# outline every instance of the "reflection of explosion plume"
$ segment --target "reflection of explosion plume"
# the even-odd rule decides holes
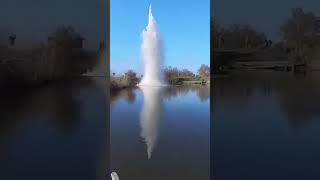
[[[144,97],[143,107],[142,109],[140,122],[141,126],[141,137],[144,138],[147,148],[148,157],[150,160],[152,152],[153,151],[158,138],[158,130],[160,121],[160,117],[162,104],[161,89],[157,87],[140,87],[142,90]]]

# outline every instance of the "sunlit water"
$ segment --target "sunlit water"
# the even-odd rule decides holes
[[[213,90],[212,117],[214,124],[214,129],[213,134],[214,140],[212,152],[213,152],[213,180],[233,180],[237,179],[254,180],[299,180],[303,179],[308,180],[316,180],[320,179],[319,163],[320,161],[320,90],[320,73],[316,72],[303,74],[294,74],[286,72],[262,71],[251,71],[247,72],[238,72],[229,78],[221,79],[217,79],[213,81]]]
[[[109,177],[107,160],[108,153],[107,138],[108,100],[106,94],[107,90],[106,83],[103,79],[95,78],[97,79],[88,78],[90,79],[74,79],[66,82],[52,83],[46,86],[13,94],[1,94],[0,109],[0,180],[21,180],[23,179],[38,180],[104,180]]]
[[[180,179],[187,180],[209,180],[210,170],[210,92],[208,86],[182,86],[170,87],[142,87],[131,90],[124,90],[111,94],[111,123],[111,170],[116,171],[121,179],[140,180]]]

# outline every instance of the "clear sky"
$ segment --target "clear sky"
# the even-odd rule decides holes
[[[254,27],[261,32],[265,32],[269,38],[277,40],[280,39],[280,27],[291,14],[291,8],[301,7],[306,11],[312,11],[318,15],[320,15],[320,0],[213,0],[212,7],[212,14],[218,23],[226,25],[231,24],[250,24]]]
[[[15,33],[17,37],[16,41],[16,45],[22,47],[27,47],[31,45],[37,44],[41,41],[46,41],[48,34],[54,31],[58,27],[64,25],[73,26],[77,32],[86,38],[83,46],[95,49],[99,48],[99,42],[106,39],[107,29],[107,14],[108,9],[106,0],[30,0],[0,0],[0,35],[8,36],[12,33]]]
[[[196,72],[201,64],[210,64],[210,0],[123,0],[110,0],[110,61],[111,59],[110,69],[117,73],[122,73],[128,69],[132,69],[138,72],[139,74],[143,72],[140,50],[142,39],[141,34],[148,22],[148,10],[149,4],[151,4],[153,13],[163,40],[165,52],[165,65],[179,68],[186,68]]]

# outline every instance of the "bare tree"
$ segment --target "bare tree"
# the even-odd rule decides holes
[[[52,39],[58,47],[68,50],[74,47],[75,46],[75,42],[79,39],[82,39],[81,35],[77,32],[76,32],[74,28],[70,26],[63,26],[58,28],[51,34],[51,36],[47,39]]]
[[[305,38],[314,36],[316,33],[316,19],[315,15],[311,12],[305,13],[302,8],[293,8],[292,11],[291,17],[289,17],[281,28],[282,35],[284,40],[294,43],[296,45],[300,45],[304,42],[303,41]]]
[[[316,32],[316,19],[315,15],[311,12],[305,13],[302,8],[294,8],[290,17],[289,17],[281,28],[282,37],[286,43],[287,48],[291,49],[291,55],[289,56],[291,60],[306,63],[308,58],[309,50],[315,45],[314,43]]]
[[[132,70],[128,70],[125,74],[124,78],[127,85],[129,86],[133,86],[137,84],[138,83],[138,79],[135,72]]]
[[[218,25],[213,24],[212,30],[213,32],[213,39],[214,37],[213,43],[214,47],[225,48],[229,49],[242,48],[253,48],[258,47],[265,42],[266,38],[265,34],[257,32],[254,28],[249,25],[235,24],[226,27],[222,27]]]
[[[202,64],[199,69],[198,72],[201,77],[205,79],[209,78],[210,76],[210,67],[207,65]]]
[[[170,66],[164,69],[164,75],[167,80],[174,79],[172,78],[178,77],[179,71],[177,68],[173,68]]]
[[[4,46],[5,44],[5,37],[4,33],[0,30],[0,46]]]

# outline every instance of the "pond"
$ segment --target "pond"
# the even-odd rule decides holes
[[[209,179],[210,174],[210,86],[192,85],[187,86],[147,87],[146,86],[133,89],[128,89],[111,93],[110,120],[111,170],[116,171],[121,179],[140,180],[181,179],[186,180],[205,179]]]
[[[307,72],[303,74],[295,74],[287,72],[281,72],[257,70],[258,71],[236,71],[228,78],[214,79],[212,88],[213,92],[212,97],[213,102],[212,107],[212,116],[214,129],[213,133],[214,141],[212,148],[213,156],[213,180],[232,180],[236,179],[255,180],[268,180],[272,179],[291,180],[299,180],[303,179],[314,180],[320,179],[319,163],[320,161],[320,90],[320,72]]]
[[[0,105],[0,179],[7,180],[19,180],[23,179],[42,180],[75,180],[79,179],[92,180],[106,180],[108,166],[107,162],[108,154],[107,139],[108,105],[106,81],[102,78],[81,78],[63,82],[51,83],[42,87],[30,90],[20,89],[18,93],[2,94]]]

